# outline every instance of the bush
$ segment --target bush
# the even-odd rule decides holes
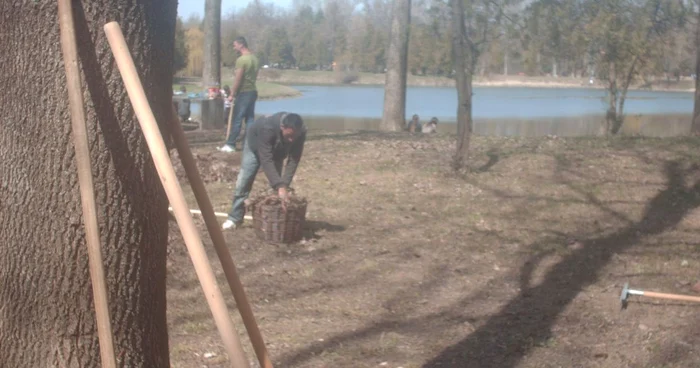
[[[280,79],[281,75],[280,71],[275,69],[269,68],[265,69],[260,69],[258,73],[259,76],[268,80],[275,80]]]
[[[349,84],[356,82],[360,79],[358,73],[353,71],[351,72],[341,72],[339,71],[335,73],[335,79],[336,83]]]

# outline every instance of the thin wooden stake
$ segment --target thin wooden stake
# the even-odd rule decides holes
[[[227,120],[228,120],[227,126],[226,141],[227,143],[230,133],[230,132],[232,121],[233,112],[235,104],[235,99],[234,99],[231,104],[231,107],[228,116]]]
[[[178,181],[156,121],[147,99],[132,58],[118,22],[111,22],[103,26],[131,102],[150,150],[157,170],[168,198],[174,210],[174,215],[180,228],[195,269],[231,363],[234,368],[250,368],[249,364],[219,288],[213,271],[192,216],[189,211],[182,189]]]
[[[171,120],[171,133],[174,139],[179,155],[193,191],[225,274],[230,288],[235,300],[259,362],[262,368],[273,368],[272,364],[270,359],[261,333],[259,329],[238,274],[233,260],[228,248],[221,228],[216,218],[216,214],[212,205],[201,177],[198,170],[183,129],[173,108],[173,116]]]
[[[102,367],[109,368],[116,368],[116,360],[114,352],[112,331],[110,319],[108,295],[100,244],[100,238],[91,168],[90,156],[84,107],[78,60],[78,54],[71,0],[58,0],[58,9],[61,45],[66,73],[70,110],[76,157],[88,254],[89,267],[92,286]]]

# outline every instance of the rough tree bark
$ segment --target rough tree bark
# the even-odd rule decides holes
[[[700,135],[700,47],[698,47],[696,52],[695,83],[694,108],[692,126],[692,134],[696,135]],[[697,22],[695,39],[696,45],[700,45],[700,14],[699,12]]]
[[[204,37],[204,44],[203,53],[204,57],[203,64],[203,80],[202,78],[203,87],[206,88],[213,86],[221,86],[221,14],[222,4],[221,0],[205,0]]]
[[[399,131],[403,129],[405,121],[406,99],[406,86],[408,66],[408,50],[410,26],[411,0],[395,0],[393,6],[393,11],[390,36],[390,43],[387,55],[387,69],[385,85],[384,108],[381,126],[382,130],[393,131]]]
[[[0,80],[6,91],[0,114],[0,263],[0,367],[100,367],[100,357],[88,266],[88,261],[67,97],[65,70],[62,62],[56,1],[2,1],[0,5]],[[105,23],[115,20],[121,23],[155,114],[162,124],[170,114],[176,0],[92,0],[73,3],[84,91],[84,97],[97,206],[117,361],[122,367],[169,367],[165,285],[167,232],[167,201],[102,29]]]
[[[453,169],[459,170],[465,167],[468,161],[469,145],[473,127],[472,118],[472,78],[476,59],[473,54],[474,50],[468,50],[468,42],[466,34],[464,8],[463,1],[459,0],[451,0],[452,14],[452,53],[453,63],[456,74],[456,86],[458,94],[457,125],[457,139],[456,150],[452,163]]]

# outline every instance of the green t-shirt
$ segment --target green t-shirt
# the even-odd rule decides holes
[[[242,68],[243,72],[243,75],[239,92],[256,91],[256,81],[259,68],[259,63],[258,59],[253,53],[246,55],[242,55],[237,59],[236,64],[236,69]]]

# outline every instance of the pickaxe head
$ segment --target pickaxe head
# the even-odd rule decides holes
[[[629,283],[625,283],[620,296],[621,305],[621,309],[626,309],[628,302],[627,304],[627,300],[629,295]]]

